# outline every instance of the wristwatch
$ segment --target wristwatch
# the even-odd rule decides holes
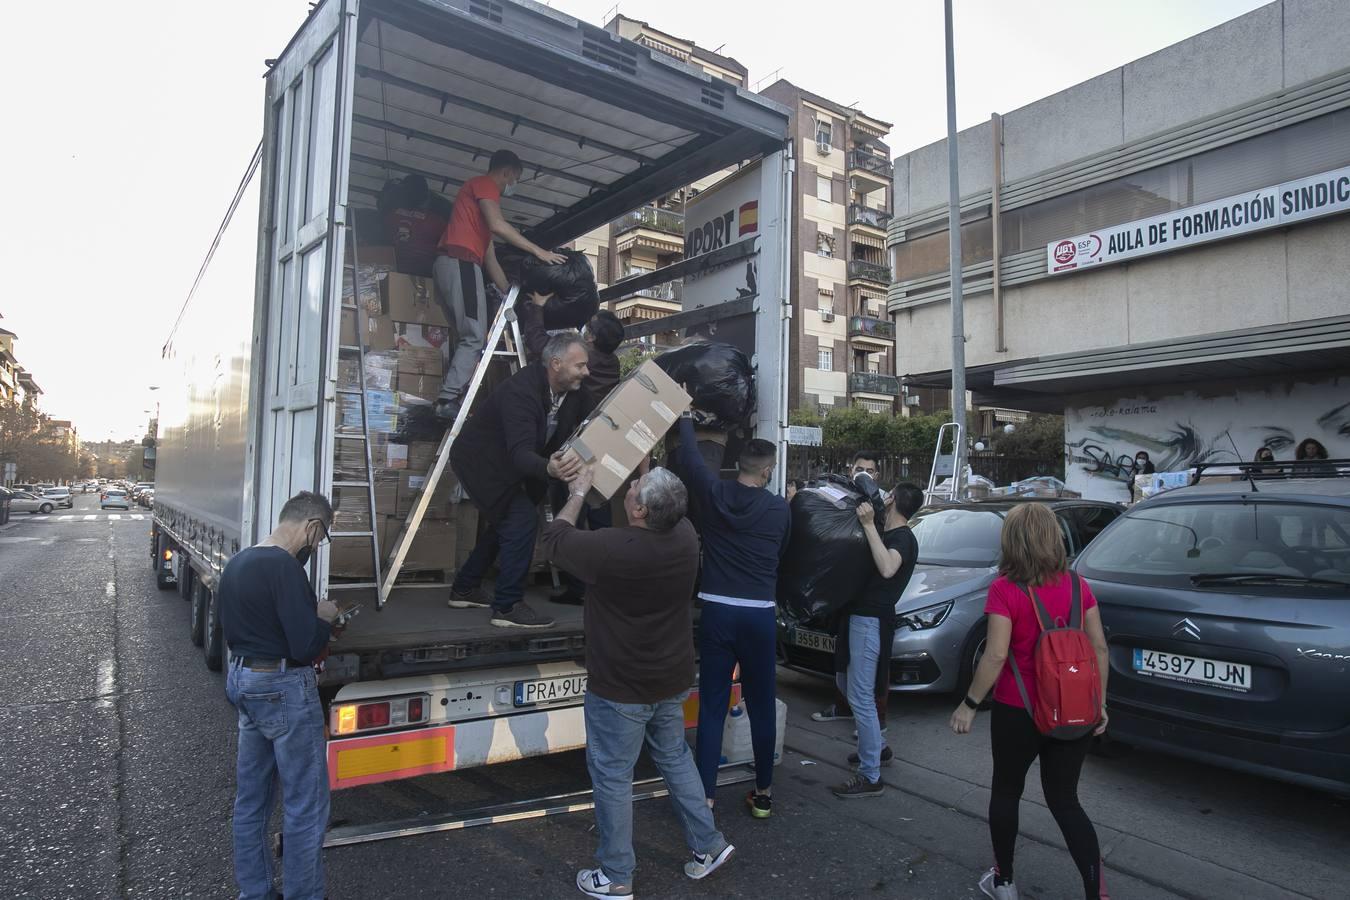
[[[973,699],[967,694],[963,699],[964,705],[973,710],[978,710],[980,703]]]

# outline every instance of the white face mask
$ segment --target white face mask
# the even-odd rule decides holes
[[[517,185],[514,183],[508,183],[502,190],[502,195],[508,197],[509,197],[515,194]]]

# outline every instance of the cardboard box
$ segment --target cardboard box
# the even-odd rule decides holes
[[[564,446],[586,462],[594,465],[594,483],[588,500],[594,507],[609,501],[627,482],[628,478],[690,405],[690,398],[654,361],[644,363],[615,388],[581,425]]]
[[[358,269],[359,277],[360,291],[358,300],[353,300],[352,270],[343,267],[342,306],[357,305],[373,315],[382,313],[383,296],[382,285],[388,270],[362,264]]]
[[[437,487],[424,517],[442,520],[451,518],[455,513],[454,507],[468,505],[458,503],[460,492],[458,482],[448,464],[438,481]],[[426,473],[409,470],[400,474],[397,506],[395,510],[395,515],[405,519],[409,516],[426,483]]]
[[[358,335],[356,323],[359,317],[367,353],[396,350],[396,343],[393,319],[384,315],[372,315],[364,311],[345,310],[341,311],[340,344],[344,346],[353,346],[357,343]]]
[[[362,267],[371,267],[391,271],[396,270],[397,266],[396,249],[390,245],[361,245],[355,248],[355,253]],[[353,252],[352,244],[349,240],[346,244],[346,255],[348,263],[352,260]]]
[[[369,352],[365,356],[365,387],[369,389],[392,391],[398,389],[397,378],[398,357],[395,351]],[[352,356],[338,358],[338,386],[344,388],[357,387],[361,382],[361,368],[358,359]]]
[[[410,347],[426,348],[439,350],[443,355],[450,340],[450,330],[443,326],[412,323],[395,320],[394,325],[397,345],[400,350]]]
[[[435,403],[439,397],[443,382],[443,375],[427,375],[404,372],[398,375],[398,384],[400,392],[405,393],[430,403]]]
[[[334,538],[329,547],[329,571],[332,576],[351,578],[373,578],[372,546],[369,538],[354,538]],[[397,533],[398,520],[380,516],[377,520],[376,530],[382,553],[382,565],[387,556],[384,549],[389,538],[390,525]]]
[[[408,470],[408,444],[391,442],[386,445],[385,464],[389,470]]]
[[[390,272],[384,279],[385,309],[392,319],[399,322],[448,327],[449,323],[436,296],[434,282],[428,278]]]
[[[405,347],[399,351],[398,370],[400,374],[417,375],[428,375],[439,379],[444,373],[444,362],[441,350],[435,348],[421,347]]]
[[[430,470],[440,446],[438,442],[417,441],[411,443],[408,447],[408,468],[415,472],[424,472]]]
[[[458,538],[458,523],[454,521],[424,519],[404,559],[402,572],[443,571],[450,573],[458,569],[467,553],[461,556]],[[386,563],[393,556],[394,548],[404,520],[391,517],[382,546]]]

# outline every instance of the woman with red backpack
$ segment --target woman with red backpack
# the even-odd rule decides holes
[[[1011,509],[1002,526],[1000,575],[989,588],[986,609],[988,624],[986,647],[966,697],[950,718],[956,734],[969,734],[979,705],[993,687],[993,707],[990,720],[993,767],[989,823],[996,864],[978,882],[983,893],[994,900],[1017,900],[1019,894],[1013,880],[1013,859],[1020,801],[1030,764],[1039,757],[1045,798],[1082,878],[1087,900],[1106,900],[1098,838],[1076,795],[1080,773],[1092,736],[1105,732],[1108,717],[1104,704],[1108,667],[1107,646],[1096,601],[1086,583],[1068,569],[1062,532],[1054,513],[1044,504],[1026,503]]]

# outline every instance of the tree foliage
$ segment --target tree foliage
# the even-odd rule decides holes
[[[1010,433],[996,433],[993,438],[993,447],[998,453],[1010,456],[1044,459],[1048,462],[1059,461],[1061,465],[1064,457],[1064,420],[1062,416],[1047,414],[1033,414]]]
[[[22,404],[8,399],[0,401],[0,463],[15,462],[19,481],[53,480],[68,481],[81,476],[82,472],[92,471],[92,459],[83,468],[81,455],[63,436],[59,436],[51,426],[50,419],[30,404]]]
[[[832,452],[851,452],[861,449],[871,450],[884,455],[907,453],[932,453],[940,426],[949,420],[949,415],[941,412],[931,415],[906,417],[881,415],[856,407],[835,409],[823,417],[813,410],[801,409],[790,411],[789,424],[822,427],[822,449]]]

